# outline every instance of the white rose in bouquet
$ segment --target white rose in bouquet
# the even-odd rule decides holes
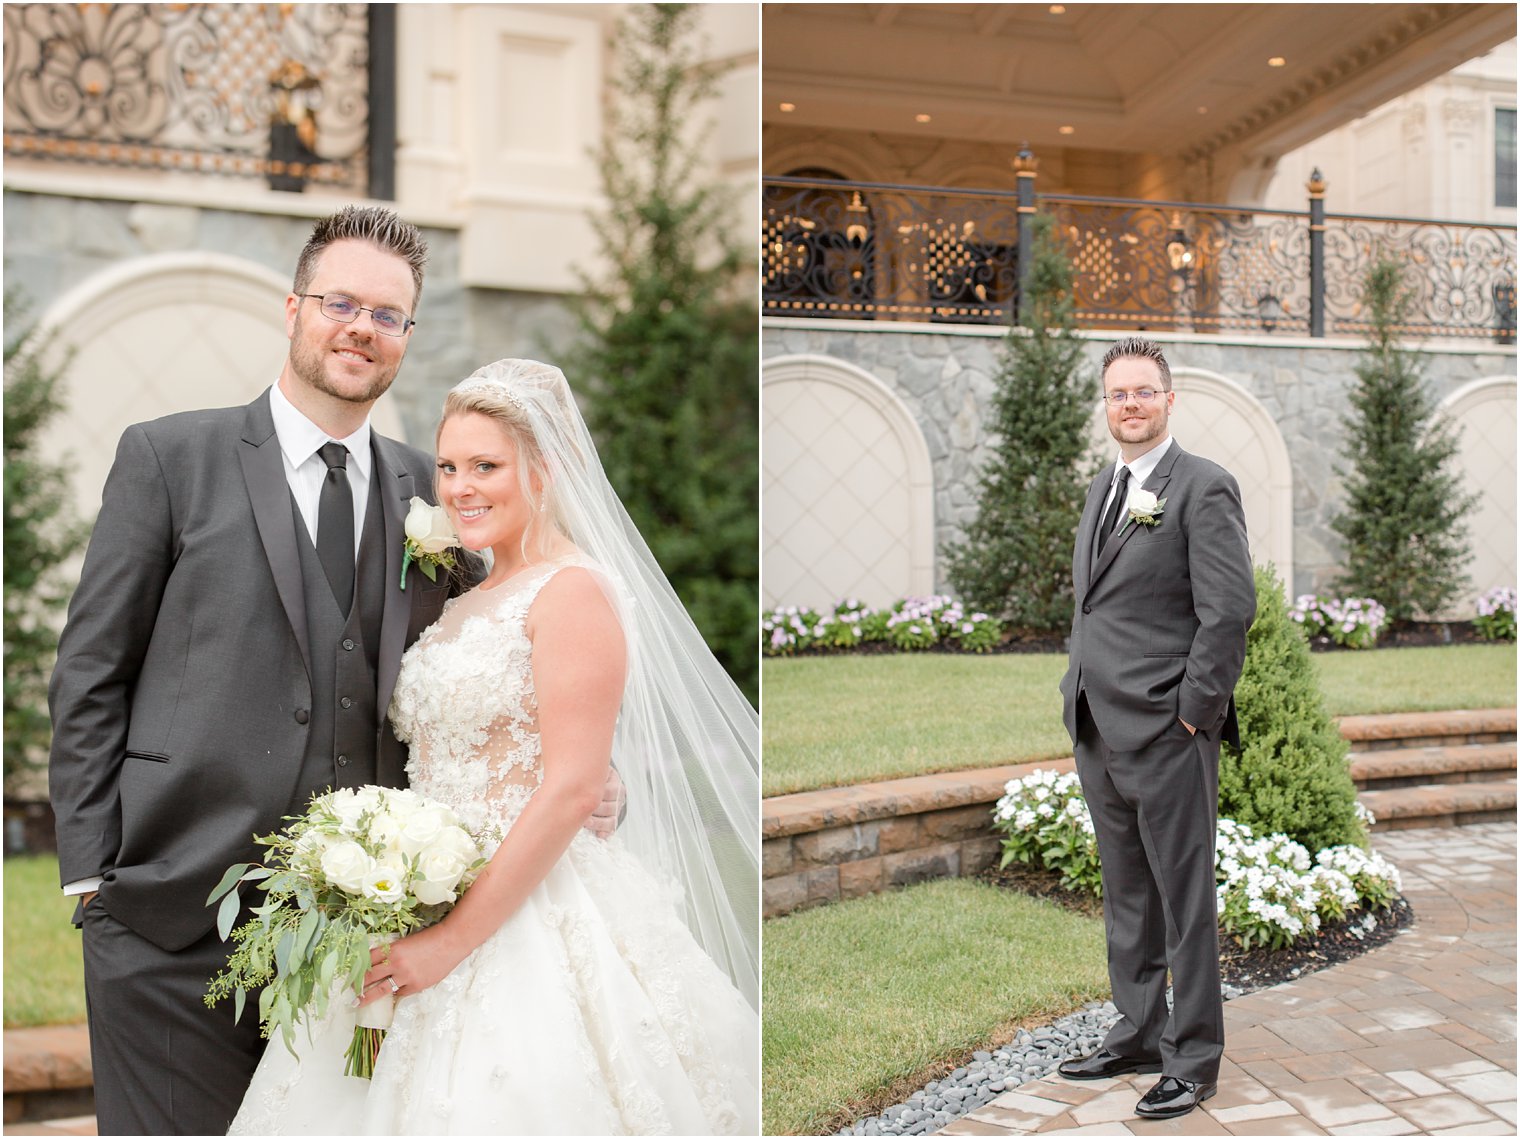
[[[472,861],[451,850],[433,849],[422,855],[416,867],[412,888],[412,893],[424,904],[433,905],[455,901],[457,897],[455,889]]]
[[[322,873],[330,883],[350,894],[356,894],[362,892],[365,877],[374,867],[374,862],[359,844],[349,839],[335,843],[324,851],[320,862]]]
[[[414,856],[435,842],[445,827],[449,825],[449,819],[444,810],[438,807],[421,807],[407,815],[402,824],[397,842],[399,849],[409,856]]]
[[[435,851],[447,851],[457,854],[468,863],[480,857],[481,851],[474,838],[461,827],[454,825],[443,826],[429,848]]]
[[[373,845],[385,850],[400,849],[399,840],[403,830],[403,820],[390,810],[383,810],[373,815],[369,821],[367,835]]]

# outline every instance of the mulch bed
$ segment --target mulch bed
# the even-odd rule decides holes
[[[1346,921],[1323,925],[1317,936],[1282,950],[1244,950],[1230,938],[1221,940],[1221,978],[1224,983],[1247,993],[1313,973],[1330,965],[1348,961],[1386,943],[1415,919],[1408,901],[1400,897],[1389,910],[1376,911],[1376,926],[1364,933],[1365,915],[1359,912]],[[1059,874],[1014,863],[1002,870],[991,868],[978,876],[998,886],[1048,900],[1076,912],[1095,917],[1102,917],[1102,901],[1061,886]]]

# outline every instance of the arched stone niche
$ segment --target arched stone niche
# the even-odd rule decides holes
[[[131,424],[182,411],[247,403],[278,378],[288,347],[283,316],[289,280],[258,264],[223,254],[198,252],[164,254],[132,259],[96,274],[57,299],[42,316],[40,326],[52,332],[52,360],[71,354],[64,381],[64,411],[50,425],[41,444],[46,455],[67,461],[78,517],[92,520],[123,429]],[[401,422],[388,397],[382,397],[372,413],[372,426],[382,434],[400,437]]]
[[[857,366],[821,354],[767,359],[762,372],[762,589],[765,604],[827,606],[849,596],[877,606],[932,591],[934,558],[932,469],[926,439],[902,400],[877,378]]]
[[[1478,495],[1478,507],[1468,518],[1468,531],[1473,558],[1467,569],[1472,587],[1454,605],[1448,616],[1467,619],[1476,613],[1475,598],[1495,586],[1515,586],[1517,578],[1516,553],[1517,467],[1516,450],[1517,398],[1515,376],[1503,375],[1474,380],[1449,395],[1438,408],[1451,422],[1460,437],[1455,463],[1467,492]]]

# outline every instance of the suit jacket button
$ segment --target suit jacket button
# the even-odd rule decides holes
[[[349,761],[347,755],[339,755],[336,760],[338,767],[346,767]]]
[[[1091,609],[1090,605],[1084,604],[1082,607],[1082,612],[1085,614],[1090,614],[1092,610]]]
[[[343,709],[348,709],[352,707],[353,702],[351,698],[345,696],[340,699],[340,704]]]
[[[309,712],[305,709],[297,709],[294,714],[295,721],[299,724],[305,725],[309,720]]]
[[[354,641],[350,638],[345,638],[341,643],[343,649],[347,651],[351,651],[356,647]]]

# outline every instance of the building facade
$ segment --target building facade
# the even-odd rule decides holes
[[[566,300],[600,270],[592,216],[605,209],[597,166],[615,57],[611,38],[626,4],[5,5],[5,283],[25,298],[27,319],[53,330],[55,351],[69,356],[66,413],[57,419],[47,447],[69,464],[80,517],[91,518],[121,430],[130,423],[189,408],[245,403],[276,379],[286,351],[283,305],[294,263],[313,221],[348,202],[380,202],[422,227],[432,249],[424,291],[402,376],[373,412],[376,429],[427,447],[445,390],[482,363],[505,356],[555,356],[575,333]],[[700,5],[702,55],[727,68],[707,124],[707,170],[731,185],[736,226],[756,209],[758,16],[756,5]]]

